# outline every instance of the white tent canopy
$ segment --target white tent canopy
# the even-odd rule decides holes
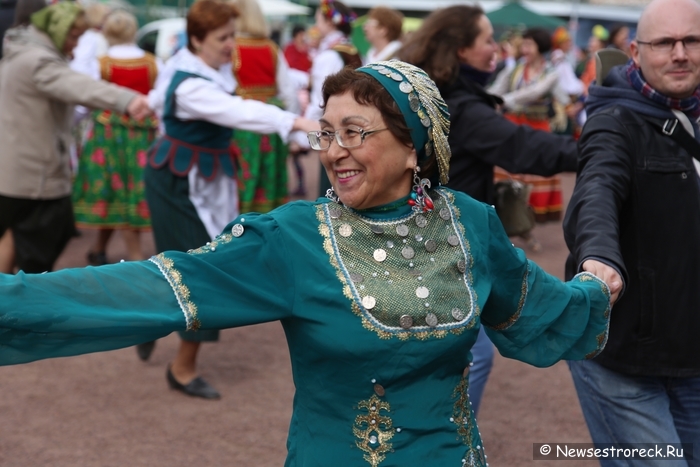
[[[264,14],[270,17],[284,16],[299,15],[308,15],[313,12],[311,8],[304,6],[285,0],[257,0]]]

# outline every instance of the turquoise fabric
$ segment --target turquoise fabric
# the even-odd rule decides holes
[[[501,353],[537,366],[548,366],[561,359],[582,359],[600,352],[608,333],[609,293],[605,284],[586,273],[565,284],[544,272],[511,245],[493,209],[462,194],[442,189],[431,192],[437,210],[424,215],[429,224],[421,230],[416,214],[405,204],[356,213],[345,210],[326,200],[290,203],[269,213],[240,215],[216,240],[192,252],[168,252],[141,263],[130,263],[36,275],[0,276],[0,364],[12,364],[44,358],[117,348],[159,337],[177,329],[218,329],[281,320],[288,340],[296,390],[286,466],[391,467],[417,465],[428,467],[486,465],[482,444],[467,395],[469,352],[482,322]],[[430,302],[440,322],[430,326],[413,288],[422,284],[431,289]],[[447,236],[458,232],[458,242],[452,247],[441,241],[434,254],[421,249],[427,235]],[[452,318],[441,311],[443,303],[459,302],[465,314]],[[430,258],[467,258],[464,274],[458,273],[453,263],[443,264]],[[391,321],[403,313],[413,316],[415,326],[407,330]],[[403,259],[399,251],[409,245],[416,249],[415,259]],[[378,304],[373,307],[361,296],[374,289]],[[398,310],[385,306],[384,296],[399,300]],[[410,226],[410,235],[398,237],[398,224]],[[372,262],[379,248],[387,253],[386,260]],[[408,274],[411,262],[422,271],[419,277]],[[362,267],[376,268],[377,277],[365,272],[358,278]],[[368,230],[370,225],[384,227],[383,234]]]
[[[176,71],[166,92],[163,120],[165,127],[165,136],[155,142],[150,152],[150,165],[155,168],[160,168],[168,164],[170,170],[177,175],[185,176],[195,164],[205,179],[213,179],[220,170],[230,177],[235,177],[235,163],[230,147],[233,130],[213,123],[201,120],[182,121],[175,116],[175,91],[180,84],[190,78],[197,78],[208,79],[195,74],[182,71]]]

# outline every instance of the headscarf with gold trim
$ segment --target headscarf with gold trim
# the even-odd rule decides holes
[[[56,3],[44,8],[31,15],[31,24],[48,35],[56,47],[62,52],[67,36],[79,14],[84,10],[78,3],[70,1]]]
[[[439,181],[443,185],[448,183],[449,163],[451,152],[448,142],[450,125],[448,108],[446,103],[440,94],[436,85],[423,70],[413,65],[397,60],[391,60],[371,63],[356,70],[365,73],[373,77],[387,90],[401,110],[407,125],[411,130],[411,137],[420,163],[432,157],[436,157],[438,165]]]

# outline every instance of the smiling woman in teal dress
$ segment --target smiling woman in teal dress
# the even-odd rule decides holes
[[[439,185],[447,182],[449,159],[447,108],[436,88],[422,70],[396,60],[340,71],[324,83],[325,106],[320,131],[309,133],[310,144],[319,151],[334,188],[324,200],[292,202],[266,214],[244,214],[235,219],[214,241],[189,252],[165,252],[145,261],[35,275],[0,276],[0,363],[5,364],[118,348],[157,338],[176,330],[217,329],[281,320],[287,335],[296,390],[285,466],[485,466],[484,450],[467,395],[470,350],[482,324],[502,354],[538,366],[549,366],[562,359],[584,359],[596,355],[606,343],[611,298],[606,283],[585,272],[566,284],[547,274],[510,243],[493,208]]]

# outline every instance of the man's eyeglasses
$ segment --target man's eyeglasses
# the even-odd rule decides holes
[[[687,51],[696,51],[700,50],[700,36],[687,36],[681,39],[667,38],[662,38],[647,42],[639,40],[635,41],[639,44],[649,45],[652,51],[663,52],[671,52],[674,48],[677,42],[681,42]]]
[[[339,146],[348,149],[361,146],[367,136],[380,131],[387,130],[387,128],[384,128],[368,131],[356,126],[349,126],[338,129],[334,132],[324,131],[313,131],[308,133],[308,140],[311,147],[315,150],[325,150],[329,149],[332,140],[335,138]]]

